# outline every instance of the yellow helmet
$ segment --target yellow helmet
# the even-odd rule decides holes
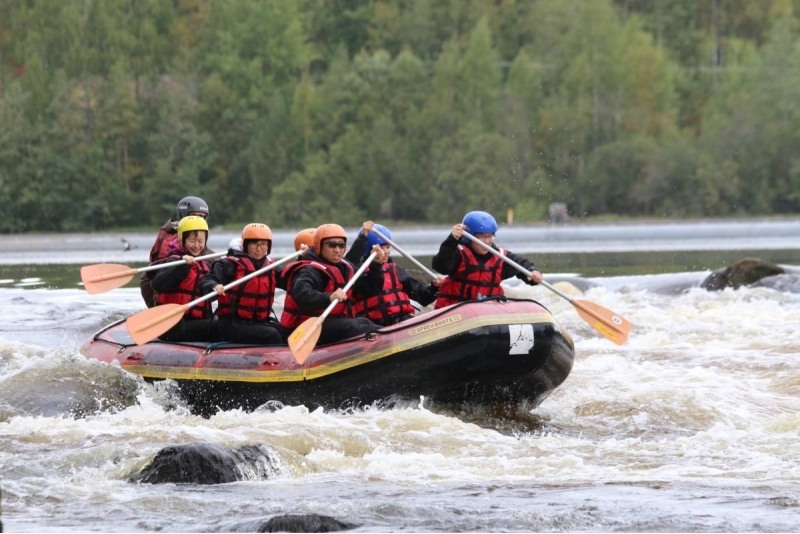
[[[307,245],[309,248],[313,247],[314,241],[315,228],[307,228],[298,232],[294,240],[294,246],[296,251],[300,251],[300,246],[303,244]]]
[[[272,241],[272,233],[270,228],[266,224],[258,223],[250,223],[243,228],[242,235],[243,248],[246,248],[246,240],[253,240],[257,241],[262,240],[266,240],[269,242],[267,254],[271,253]]]
[[[183,245],[184,240],[184,235],[192,231],[205,231],[207,237],[209,228],[205,218],[198,216],[186,216],[179,221],[178,228],[178,238]]]
[[[337,224],[322,224],[315,230],[313,242],[314,250],[316,254],[320,254],[321,246],[322,241],[329,238],[338,237],[342,238],[347,242],[347,234],[341,226]]]

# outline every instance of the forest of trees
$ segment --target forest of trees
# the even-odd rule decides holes
[[[501,219],[513,207],[516,222],[546,221],[550,202],[566,202],[572,217],[617,216],[685,217],[790,214],[800,209],[800,0],[0,0],[0,232],[84,231],[161,224],[183,195],[198,195],[210,202],[213,224],[257,220],[275,227],[301,227],[330,222],[356,226],[366,219],[454,224],[469,209],[487,210]]]

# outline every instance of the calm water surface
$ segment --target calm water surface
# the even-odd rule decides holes
[[[114,262],[141,266],[153,236],[0,236],[0,477],[3,525],[8,532],[188,532],[251,531],[257,521],[284,514],[318,513],[357,525],[356,531],[400,532],[503,531],[705,531],[800,531],[800,336],[800,280],[794,271],[755,287],[711,293],[696,287],[710,271],[750,255],[793,266],[800,265],[800,230],[794,222],[757,222],[563,228],[502,228],[497,243],[528,255],[565,290],[625,315],[634,325],[629,341],[621,348],[598,336],[564,300],[542,288],[508,285],[508,294],[535,298],[547,306],[576,340],[576,364],[568,380],[539,407],[506,414],[486,413],[475,407],[454,414],[422,399],[390,409],[375,407],[343,412],[284,405],[249,413],[229,410],[206,420],[189,414],[167,385],[151,386],[115,367],[86,360],[76,348],[102,325],[143,309],[137,289],[128,287],[92,297],[80,288],[78,270],[85,263]],[[167,445],[208,442],[227,448],[261,443],[281,459],[271,477],[215,486],[131,484],[126,479]],[[429,256],[447,232],[447,228],[397,230],[395,240],[415,256]],[[293,231],[276,232],[276,257],[288,252]],[[212,245],[221,250],[232,234],[219,233]],[[123,252],[120,237],[135,245]]]

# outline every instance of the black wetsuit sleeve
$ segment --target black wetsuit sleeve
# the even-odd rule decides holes
[[[377,262],[372,262],[368,270],[361,275],[353,284],[352,295],[355,299],[365,299],[372,296],[376,296],[380,294],[383,288],[383,276],[382,265]]]
[[[159,293],[166,293],[173,292],[189,274],[191,266],[185,263],[183,264],[161,269],[155,272],[151,281],[154,290]]]
[[[360,229],[356,238],[350,247],[344,258],[351,263],[357,268],[360,266],[364,258],[363,256],[364,248],[367,242],[367,238]]]
[[[322,291],[327,285],[327,279],[324,273],[313,267],[304,267],[298,271],[295,276],[291,294],[294,299],[302,311],[311,312],[322,308],[326,308],[330,303],[330,294]]]
[[[524,281],[530,285],[537,285],[536,283],[528,281],[528,277],[517,269],[508,263],[504,263],[502,274],[502,278],[505,279],[510,278],[515,276]],[[507,250],[507,257],[511,260],[517,263],[531,272],[536,270],[534,264],[525,258],[517,255]]]
[[[447,275],[452,274],[457,268],[461,260],[457,247],[459,243],[450,233],[447,238],[441,244],[439,250],[432,260],[432,268],[439,273]]]
[[[226,285],[234,279],[236,272],[236,265],[230,261],[226,261],[224,258],[213,263],[210,272],[200,281],[200,286],[202,293],[206,294],[214,291],[214,287],[219,284]]]
[[[398,265],[397,268],[398,278],[402,285],[404,290],[412,299],[425,306],[435,301],[439,289],[431,283],[426,284],[413,277],[406,272],[404,268]]]

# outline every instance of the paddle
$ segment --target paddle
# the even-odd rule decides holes
[[[540,284],[552,291],[572,304],[583,319],[597,331],[618,345],[622,345],[627,339],[631,325],[627,319],[591,301],[573,299],[544,280]],[[512,266],[529,277],[531,272],[520,265],[484,243],[466,231],[462,235],[474,242],[482,245],[491,253]]]
[[[333,300],[320,316],[310,318],[301,323],[288,338],[289,347],[297,362],[303,364],[316,345],[321,333],[321,328],[325,319],[340,302],[337,300]],[[347,292],[375,258],[377,252],[372,252],[342,289]]]
[[[89,294],[97,294],[109,291],[123,286],[129,282],[135,274],[174,266],[184,264],[185,260],[180,260],[171,262],[153,265],[136,269],[120,264],[95,264],[81,267],[81,278],[85,288]],[[195,260],[202,260],[216,258],[225,256],[228,252],[220,252],[196,257]]]
[[[137,345],[142,345],[158,337],[167,331],[180,321],[186,311],[191,307],[217,296],[217,292],[213,291],[186,304],[169,304],[159,305],[128,317],[126,321],[126,325],[131,336]],[[292,254],[228,284],[223,287],[226,291],[251,279],[267,272],[301,255],[304,251],[298,251]]]
[[[423,271],[434,280],[436,280],[440,277],[425,266],[412,256],[406,252],[398,245],[374,227],[370,230],[387,243],[393,247],[402,255]]]

